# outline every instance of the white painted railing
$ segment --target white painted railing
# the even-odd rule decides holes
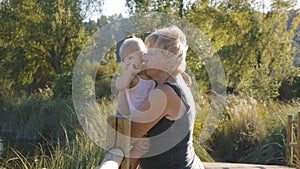
[[[119,168],[124,157],[124,154],[122,150],[118,148],[114,148],[110,150],[106,155],[102,161],[102,162],[98,168],[99,169],[117,169]]]

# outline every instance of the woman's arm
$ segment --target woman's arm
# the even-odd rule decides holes
[[[140,111],[131,112],[132,125],[131,128],[131,136],[134,138],[140,138],[144,135],[164,117],[166,117],[170,119],[175,120],[181,117],[186,110],[185,106],[181,100],[172,88],[166,85],[162,84],[162,85],[157,86],[157,88],[151,91],[148,98],[140,105],[138,109]]]

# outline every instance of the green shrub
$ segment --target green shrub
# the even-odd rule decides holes
[[[279,102],[260,102],[250,97],[229,95],[227,99],[227,104],[224,117],[220,123],[216,131],[213,135],[210,141],[210,145],[212,148],[211,154],[215,160],[219,161],[236,162],[258,163],[265,164],[284,164],[286,142],[285,144],[286,136],[286,131],[287,115],[296,113],[300,103],[299,101],[297,101],[286,104]]]
[[[293,80],[287,80],[289,79],[284,80],[279,90],[280,94],[279,99],[284,101],[291,100],[296,98],[300,98],[300,76],[297,76],[292,79]]]
[[[68,97],[72,95],[72,72],[68,72],[61,74],[56,76],[56,77],[53,83],[53,91],[54,97],[60,98],[64,98]]]

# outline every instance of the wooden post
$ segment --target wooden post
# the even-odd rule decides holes
[[[129,169],[129,166],[130,162],[128,157],[130,156],[130,138],[131,132],[130,134],[131,128],[131,123],[129,119],[127,117],[115,115],[111,115],[113,116],[108,116],[107,121],[108,124],[106,134],[106,147],[107,149],[118,148],[122,150],[125,156],[120,166],[120,169]]]
[[[292,150],[292,146],[289,144],[292,143],[293,129],[292,130],[293,121],[292,123],[293,119],[293,115],[288,115],[288,119],[287,134],[286,152],[286,162],[288,166],[292,164],[291,161]]]

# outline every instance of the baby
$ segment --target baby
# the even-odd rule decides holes
[[[120,48],[120,56],[122,60],[122,64],[125,70],[116,81],[116,87],[120,92],[121,95],[125,95],[127,102],[128,108],[123,107],[127,105],[123,105],[119,108],[118,112],[124,115],[130,115],[130,112],[135,112],[136,108],[148,97],[150,90],[154,89],[155,85],[155,81],[146,75],[144,70],[142,70],[142,55],[146,52],[146,48],[143,41],[138,38],[134,37],[132,38],[126,39],[123,43]],[[119,103],[122,104],[124,103]],[[128,110],[129,107],[129,112]]]
[[[154,89],[155,85],[155,81],[146,75],[142,68],[142,55],[146,52],[146,48],[143,41],[138,38],[134,37],[125,40],[120,48],[120,56],[122,60],[122,64],[125,70],[118,78],[116,82],[116,87],[119,91],[118,112],[119,114],[130,116],[130,112],[134,112],[137,108],[148,96],[150,90]],[[138,165],[138,158],[148,151],[150,146],[150,142],[149,138],[145,137],[136,140],[131,142],[136,142],[132,145],[131,154],[131,158],[130,162],[131,168],[136,168]]]

